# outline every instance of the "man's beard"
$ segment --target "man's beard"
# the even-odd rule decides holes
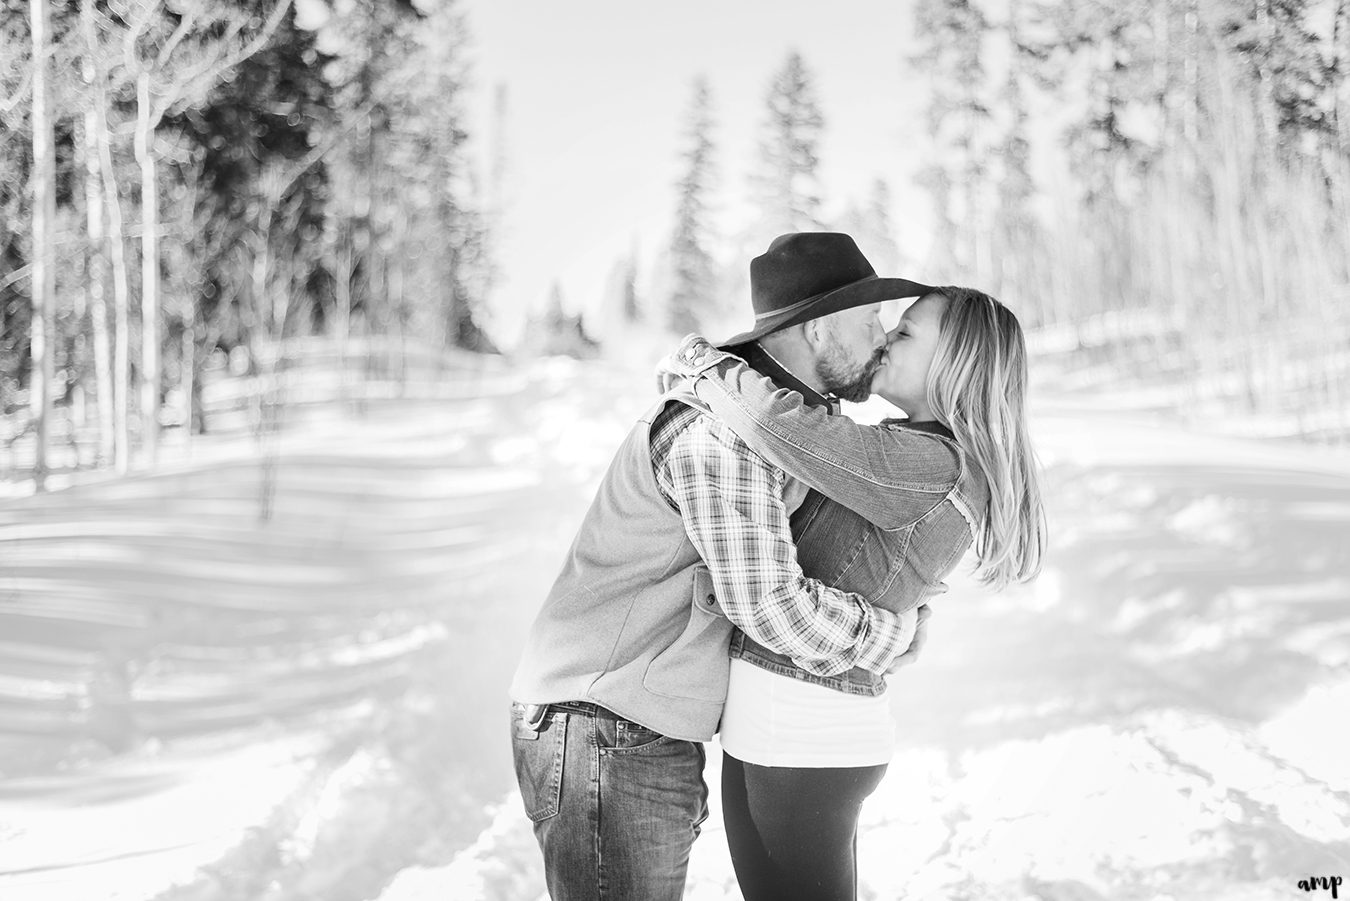
[[[871,383],[885,353],[885,347],[877,348],[871,358],[861,364],[851,364],[840,347],[832,343],[826,352],[816,362],[816,373],[826,392],[850,402],[864,402],[871,396]]]

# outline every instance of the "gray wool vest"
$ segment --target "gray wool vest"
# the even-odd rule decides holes
[[[684,521],[660,491],[651,461],[650,435],[653,422],[671,400],[706,411],[706,406],[689,392],[677,391],[663,396],[631,429],[607,471],[554,584],[528,634],[522,656],[510,688],[511,698],[524,704],[587,700],[667,736],[694,741],[708,741],[717,729],[726,695],[732,625],[720,611],[709,571],[686,534]]]

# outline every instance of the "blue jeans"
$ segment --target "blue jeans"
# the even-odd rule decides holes
[[[525,720],[523,705],[511,705],[514,765],[524,804],[543,852],[548,890],[553,901],[678,901],[683,895],[690,850],[708,813],[708,790],[703,778],[705,755],[702,744],[664,736],[606,712],[594,715],[550,707],[535,731]]]

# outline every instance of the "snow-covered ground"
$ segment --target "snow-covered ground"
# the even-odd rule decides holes
[[[619,439],[651,394],[641,369],[549,362],[491,398],[421,396],[371,403],[362,415],[315,416],[277,440],[270,519],[257,519],[262,477],[250,442],[220,442],[158,476],[95,484],[0,504],[0,707],[8,722],[0,752],[0,899],[23,901],[106,899],[538,900],[543,895],[537,848],[512,792],[503,695],[521,636]],[[993,596],[958,578],[937,609],[924,657],[894,683],[902,746],[862,818],[861,897],[877,899],[1267,899],[1307,897],[1298,880],[1350,873],[1350,455],[1207,435],[1102,396],[1061,400],[1042,392],[1033,424],[1046,471],[1053,549],[1038,583]],[[692,861],[688,897],[700,901],[738,897],[715,807]],[[97,725],[103,744],[68,745],[80,722]],[[155,636],[154,665],[141,669],[145,629]],[[40,763],[63,747],[59,770]],[[706,778],[718,782],[716,746]]]

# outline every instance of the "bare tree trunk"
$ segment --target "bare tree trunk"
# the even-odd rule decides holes
[[[273,338],[276,311],[269,290],[270,252],[270,234],[276,206],[272,187],[278,180],[274,170],[265,169],[261,176],[261,195],[251,270],[251,290],[255,324],[250,341],[254,385],[250,395],[252,428],[261,465],[259,489],[259,520],[270,521],[276,485],[275,408],[276,369],[279,361],[280,342],[274,342],[271,347],[264,347],[262,343]]]
[[[334,300],[336,308],[334,312],[335,327],[339,353],[339,395],[344,402],[348,400],[349,385],[348,358],[351,323],[351,283],[354,267],[353,237],[349,218],[340,228],[334,251]]]
[[[1271,0],[1256,0],[1255,6],[1258,30],[1260,35],[1257,53],[1257,66],[1260,91],[1260,101],[1258,105],[1258,118],[1266,143],[1266,147],[1274,148],[1278,145],[1279,113],[1275,98],[1274,75],[1271,66],[1271,62],[1274,30],[1271,18]]]
[[[137,82],[137,119],[135,150],[140,165],[142,213],[142,277],[141,290],[142,358],[140,372],[140,383],[143,461],[146,468],[153,468],[157,457],[160,378],[159,271],[157,164],[154,147],[154,121],[151,112],[150,74],[148,70],[140,73]]]
[[[256,323],[255,337],[255,363],[259,357],[256,351],[258,337],[271,338],[274,330],[275,311],[273,302],[269,295],[270,245],[269,238],[274,211],[271,193],[265,185],[263,192],[265,200],[261,201],[251,268],[251,291]],[[265,172],[262,179],[267,180],[268,176]]]
[[[80,282],[86,289],[72,293],[72,308],[74,329],[66,348],[67,370],[70,374],[67,380],[70,385],[70,426],[69,443],[75,456],[75,467],[81,466],[80,433],[88,424],[88,399],[90,391],[89,383],[93,373],[88,363],[89,328],[87,322],[90,307],[89,288],[89,255],[87,251],[80,254]],[[77,129],[73,129],[71,140],[73,148],[72,159],[72,171],[77,172],[87,169],[85,158],[88,144]],[[71,205],[76,216],[87,211],[80,208],[72,193]]]
[[[403,396],[406,390],[407,374],[407,326],[413,312],[406,308],[403,287],[404,281],[403,254],[399,251],[403,246],[407,228],[406,212],[398,206],[391,210],[390,242],[396,250],[386,264],[388,301],[398,333],[398,356],[396,382],[397,396]]]
[[[94,0],[82,0],[81,19],[93,72],[94,92],[92,104],[96,121],[94,130],[108,221],[108,244],[111,260],[114,303],[113,391],[111,397],[114,466],[118,474],[125,474],[129,467],[129,435],[128,413],[129,375],[129,292],[121,208],[112,156],[112,140],[106,117],[107,103],[105,75],[98,62],[99,41],[94,18]]]
[[[99,425],[98,466],[108,465],[114,458],[114,436],[111,337],[109,333],[106,294],[108,264],[105,248],[105,222],[98,145],[98,122],[96,113],[91,109],[85,113],[85,185],[88,243],[87,287],[93,340],[96,400]]]
[[[1334,13],[1332,45],[1333,64],[1332,69],[1333,76],[1332,93],[1334,122],[1337,148],[1342,156],[1350,156],[1350,104],[1346,87],[1350,80],[1350,72],[1345,71],[1350,67],[1350,4],[1345,0],[1338,0]]]
[[[51,409],[55,323],[54,223],[55,211],[55,154],[48,79],[48,19],[47,0],[30,0],[34,74],[32,82],[33,172],[33,246],[31,351],[32,355],[31,408],[36,427],[34,469],[35,486],[39,492],[45,488]]]
[[[348,342],[350,338],[352,304],[351,281],[355,267],[353,241],[349,225],[338,239],[338,246],[335,252],[335,299],[336,307],[335,316],[338,341],[345,360]]]
[[[202,279],[195,277],[180,280],[177,292],[179,317],[182,327],[180,346],[179,388],[182,396],[182,405],[179,413],[184,433],[185,446],[189,449],[196,431],[194,395],[200,389],[197,384],[198,372],[196,299]],[[182,236],[193,235],[180,239],[186,244],[185,255],[190,265],[206,256],[206,240],[197,227],[196,211],[200,195],[200,183],[204,166],[201,155],[194,153],[191,157],[191,165],[184,168],[183,177],[186,194],[180,206],[183,213],[182,219],[174,228]]]
[[[366,153],[364,174],[366,194],[364,198],[368,242],[365,249],[366,295],[364,299],[369,335],[387,336],[392,332],[386,276],[385,236],[383,224],[381,169],[378,162],[382,158],[379,143],[379,132],[372,112],[365,121],[365,139]],[[381,377],[387,377],[391,369],[385,344],[379,355]]]
[[[181,412],[185,442],[190,443],[195,432],[193,419],[194,409],[193,399],[196,386],[195,382],[197,361],[196,356],[195,328],[192,304],[190,300],[185,304],[184,317],[184,327],[181,340],[181,377],[180,388],[183,398],[183,407]]]
[[[112,267],[114,296],[114,344],[113,411],[115,440],[114,461],[116,471],[120,474],[128,473],[130,460],[129,402],[130,398],[129,309],[130,305],[128,277],[120,202],[115,174],[112,168],[111,136],[106,127],[106,118],[101,115],[103,127],[100,131],[99,139],[102,162],[104,187],[109,216],[109,244]]]
[[[1183,71],[1183,87],[1185,93],[1182,106],[1183,132],[1187,146],[1185,158],[1188,162],[1194,159],[1198,140],[1200,100],[1199,67],[1200,48],[1198,3],[1193,0],[1188,4],[1184,18],[1185,36],[1183,47],[1184,60]],[[1185,175],[1189,178],[1191,171],[1189,167]]]

